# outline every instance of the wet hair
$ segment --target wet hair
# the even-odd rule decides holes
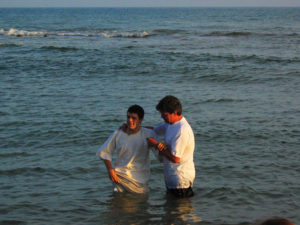
[[[156,109],[161,112],[166,112],[171,114],[177,112],[178,115],[181,115],[182,113],[182,107],[181,103],[177,97],[169,95],[167,96],[166,96],[162,99],[160,101],[156,106]]]
[[[136,113],[138,115],[139,119],[143,119],[144,117],[144,110],[141,106],[137,105],[133,105],[129,107],[127,111],[127,113]]]
[[[286,219],[277,217],[273,217],[275,218],[271,218],[266,220],[259,225],[293,225],[293,223]]]

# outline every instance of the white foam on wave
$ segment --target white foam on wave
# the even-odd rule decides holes
[[[142,32],[119,32],[113,31],[115,32],[104,32],[102,33],[103,37],[108,38],[119,38],[117,37],[122,38],[145,38],[151,35],[151,33],[149,32],[144,31]]]
[[[61,36],[82,36],[86,37],[93,36],[92,34],[79,33],[75,32],[61,32],[56,35]]]
[[[0,35],[12,36],[19,37],[31,36],[44,37],[51,35],[62,36],[74,36],[91,37],[95,36],[107,38],[146,38],[149,36],[153,35],[153,33],[145,31],[138,32],[122,32],[116,31],[96,32],[86,32],[88,33],[82,32],[66,32],[62,31],[58,32],[54,32],[34,31],[30,31],[19,29],[11,28],[8,30],[0,29]]]
[[[6,32],[2,29],[0,32],[1,33],[8,36],[15,36],[19,37],[30,36],[47,36],[47,32],[33,31],[20,30],[12,28],[10,29]]]

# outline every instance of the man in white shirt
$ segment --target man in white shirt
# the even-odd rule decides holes
[[[194,195],[192,187],[195,177],[195,168],[193,160],[193,156],[195,144],[194,135],[191,127],[187,121],[182,115],[182,107],[180,102],[175,96],[167,96],[161,99],[156,108],[160,113],[165,123],[161,124],[154,128],[155,133],[159,136],[163,136],[166,143],[159,143],[156,139],[148,138],[149,145],[156,147],[164,157],[163,156],[165,182],[168,192],[178,197],[190,197]]]
[[[125,129],[117,129],[99,149],[97,154],[104,162],[110,178],[115,185],[114,191],[119,192],[123,192],[146,193],[148,190],[148,183],[150,176],[150,162],[149,153],[150,147],[147,142],[147,138],[155,137],[153,130],[142,127],[141,126],[144,116],[144,109],[138,105],[133,105],[128,108],[127,115],[127,125]],[[117,156],[113,167],[111,162],[114,152],[116,152]]]

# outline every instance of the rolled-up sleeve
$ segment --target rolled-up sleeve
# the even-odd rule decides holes
[[[100,159],[104,160],[108,160],[112,161],[112,156],[116,147],[116,136],[118,132],[118,130],[116,130],[106,141],[98,150],[97,152],[97,156],[101,158]]]

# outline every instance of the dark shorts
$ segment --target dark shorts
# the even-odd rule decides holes
[[[180,198],[183,197],[191,197],[195,194],[194,193],[192,189],[192,187],[187,188],[173,189],[171,189],[167,188],[167,193],[170,194],[174,195],[175,196]]]

